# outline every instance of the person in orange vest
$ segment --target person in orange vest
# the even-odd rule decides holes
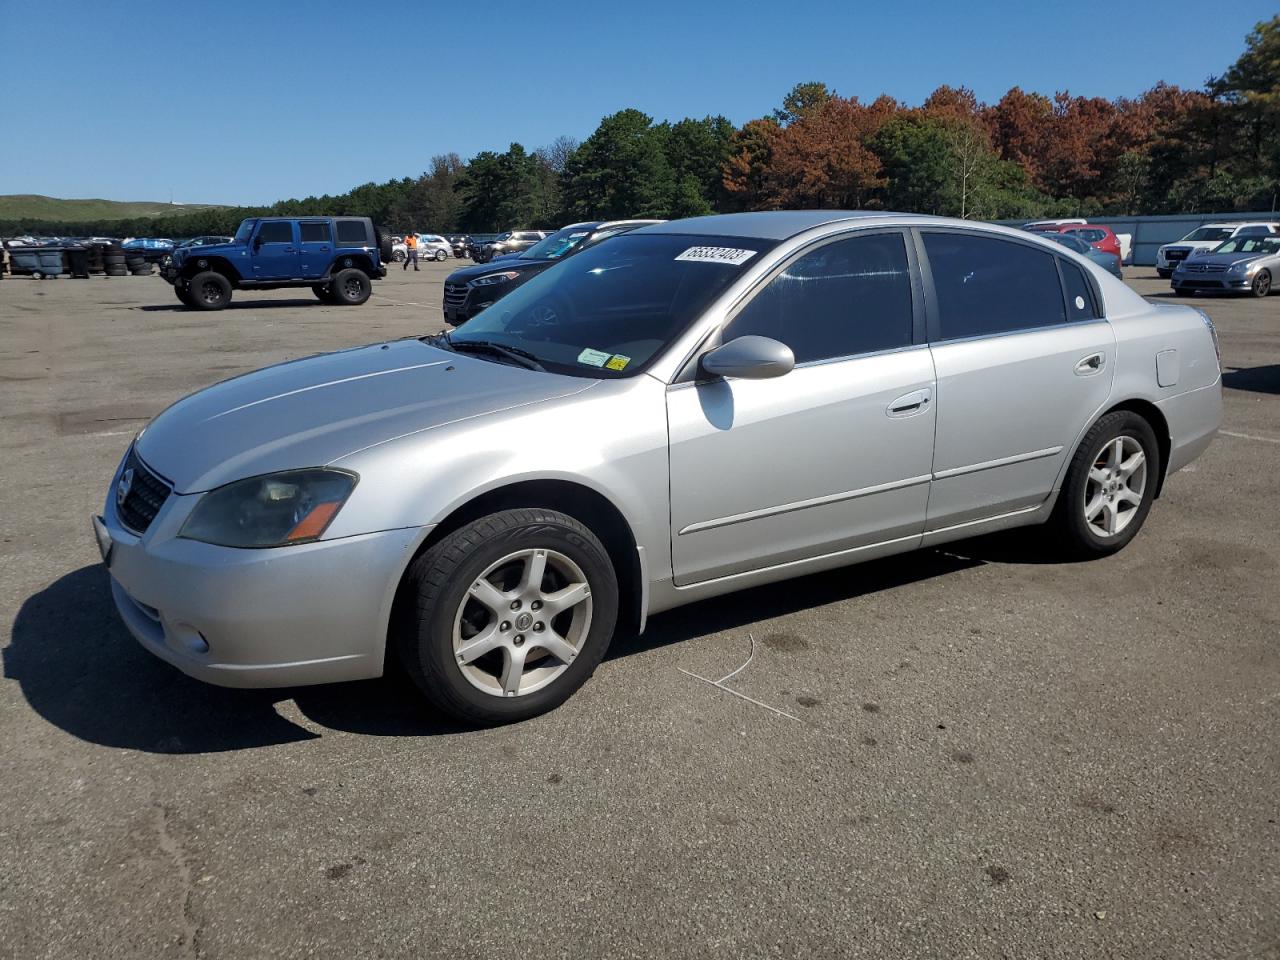
[[[413,232],[408,232],[405,237],[406,251],[406,258],[401,268],[407,271],[408,266],[412,261],[415,271],[419,271],[418,260],[418,242],[416,236]]]

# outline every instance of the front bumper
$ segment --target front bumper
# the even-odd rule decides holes
[[[1176,290],[1233,291],[1245,292],[1251,289],[1252,278],[1245,276],[1222,274],[1207,275],[1199,274],[1187,274],[1181,271],[1175,271],[1171,280],[1171,287]]]
[[[174,495],[168,500],[142,538],[124,528],[114,510],[114,498],[109,498],[102,518],[94,518],[95,535],[109,573],[113,598],[127,629],[144,648],[190,676],[216,685],[234,687],[277,687],[371,678],[382,674],[391,605],[400,577],[428,529],[407,528],[281,548],[257,550],[226,548],[175,537],[198,497]]]

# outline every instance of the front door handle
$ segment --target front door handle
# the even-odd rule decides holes
[[[1095,353],[1081,359],[1075,366],[1074,371],[1077,376],[1090,376],[1098,373],[1105,367],[1105,355],[1102,353]]]
[[[931,388],[923,388],[902,396],[891,402],[886,409],[886,415],[891,418],[903,418],[916,415],[924,412],[928,409],[932,396]]]

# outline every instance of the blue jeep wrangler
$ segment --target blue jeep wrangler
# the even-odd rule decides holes
[[[180,302],[193,309],[218,310],[230,303],[233,289],[269,289],[309,286],[321,302],[338,305],[360,305],[371,297],[371,280],[383,278],[391,255],[391,239],[366,217],[272,217],[244,219],[230,243],[176,249],[161,274],[174,288]]]

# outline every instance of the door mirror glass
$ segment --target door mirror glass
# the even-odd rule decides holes
[[[700,361],[701,370],[713,376],[749,379],[764,379],[782,376],[794,369],[795,359],[791,348],[776,340],[756,335],[746,335],[730,341],[704,355]]]

